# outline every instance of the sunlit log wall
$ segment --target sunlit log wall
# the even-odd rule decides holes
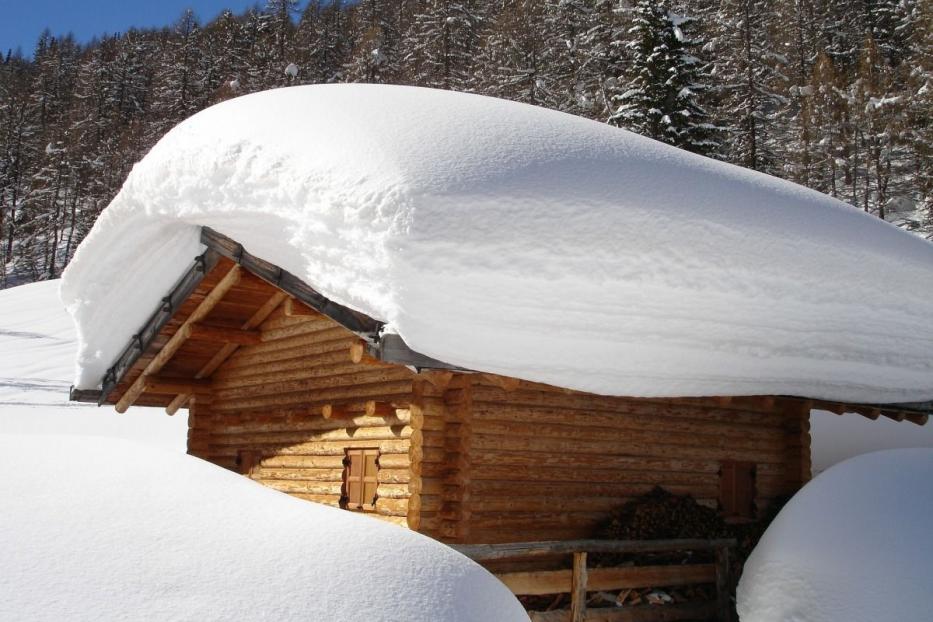
[[[693,496],[713,508],[718,503],[720,463],[726,459],[756,463],[756,504],[760,511],[776,498],[796,491],[810,476],[808,415],[804,406],[791,400],[746,398],[666,401],[603,397],[482,374],[415,373],[404,367],[379,363],[360,355],[359,339],[329,319],[315,314],[288,314],[282,305],[261,326],[263,343],[240,347],[213,376],[211,401],[196,399],[190,409],[189,452],[299,498],[335,505],[340,503],[344,453],[348,447],[380,449],[376,515],[443,540],[480,543],[589,537],[594,526],[622,503],[657,486]]]
[[[242,472],[263,484],[296,497],[335,506],[339,505],[346,448],[377,448],[381,451],[376,516],[404,525],[408,511],[411,424],[410,404],[413,374],[406,368],[362,360],[359,339],[330,320],[307,311],[289,316],[282,305],[261,326],[263,343],[239,348],[213,375],[211,404],[195,402],[189,410],[189,452],[224,467]]]

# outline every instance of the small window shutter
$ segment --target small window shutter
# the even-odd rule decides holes
[[[347,449],[346,453],[344,473],[344,490],[345,508],[353,510],[371,511],[375,509],[375,505],[378,480],[378,449]]]
[[[371,511],[375,509],[376,494],[378,477],[377,474],[378,468],[377,466],[378,450],[363,450],[364,462],[364,471],[362,481],[362,490],[361,505],[362,509]]]
[[[361,450],[356,450],[348,449],[345,461],[344,482],[347,509],[360,509],[362,495],[363,455]]]
[[[754,518],[755,482],[755,464],[751,462],[725,461],[721,463],[720,480],[720,503],[723,513],[726,517],[749,518]]]

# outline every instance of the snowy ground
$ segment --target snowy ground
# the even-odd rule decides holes
[[[21,286],[0,291],[0,433],[36,434],[43,433],[96,435],[132,439],[178,451],[185,451],[188,418],[183,414],[169,418],[162,409],[136,408],[130,413],[119,415],[110,408],[68,402],[69,385],[74,375],[76,344],[74,325],[58,299],[58,280]]]
[[[930,516],[933,512],[933,493],[929,483],[933,475],[933,451],[926,449],[905,449],[864,454],[833,466],[802,489],[779,513],[746,563],[737,592],[737,608],[742,622],[861,622],[930,620],[933,606],[933,541],[930,537]]]
[[[90,434],[133,439],[180,451],[185,451],[187,423],[184,414],[168,418],[162,409],[133,408],[128,414],[118,415],[111,409],[67,402],[70,381],[74,375],[75,338],[73,324],[57,298],[57,281],[27,285],[0,291],[0,432]],[[847,457],[878,449],[905,447],[933,447],[933,423],[922,428],[906,422],[898,423],[884,419],[872,421],[855,414],[842,416],[816,411],[811,418],[814,472],[818,472]]]
[[[431,539],[373,519],[294,499],[185,454],[186,416],[167,417],[162,409],[135,408],[122,416],[108,408],[68,403],[69,380],[74,374],[75,337],[72,323],[59,302],[56,281],[0,290],[0,467],[6,475],[0,483],[0,620],[275,620],[343,620],[476,622],[528,620],[522,608],[506,588],[481,567]]]

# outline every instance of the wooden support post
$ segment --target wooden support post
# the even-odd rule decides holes
[[[717,620],[720,622],[731,622],[732,618],[731,595],[731,576],[729,546],[720,546],[716,551],[716,586]]]
[[[587,552],[574,552],[573,557],[572,588],[571,597],[571,614],[570,618],[571,622],[584,622],[586,615],[587,562]]]
[[[116,404],[115,410],[120,413],[125,412],[139,397],[145,390],[148,377],[157,373],[164,367],[190,336],[191,330],[191,325],[199,322],[204,319],[233,286],[239,282],[241,275],[240,266],[234,265],[184,322],[166,344],[156,355]]]

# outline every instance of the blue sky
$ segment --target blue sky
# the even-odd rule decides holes
[[[5,56],[8,49],[21,48],[24,55],[31,57],[35,43],[43,29],[47,27],[56,35],[71,32],[81,42],[86,42],[96,35],[105,33],[122,32],[132,27],[150,27],[168,25],[175,21],[186,8],[193,8],[202,22],[210,21],[226,7],[238,13],[250,6],[257,4],[264,5],[264,0],[74,0],[0,0],[0,49]]]

